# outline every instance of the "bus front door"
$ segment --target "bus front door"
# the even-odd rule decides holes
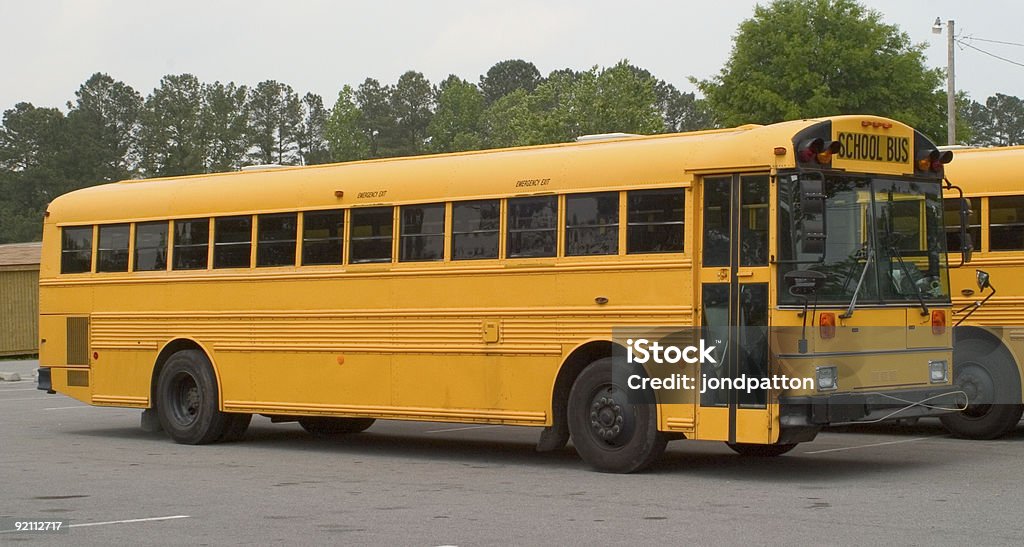
[[[771,443],[778,437],[777,427],[773,433],[768,390],[760,389],[761,379],[769,377],[768,325],[769,309],[769,225],[773,225],[770,209],[770,178],[766,173],[704,177],[701,187],[700,217],[701,240],[698,295],[700,303],[698,310],[702,337],[706,345],[716,346],[711,358],[700,364],[699,395],[696,400],[698,438],[726,441],[732,443]]]

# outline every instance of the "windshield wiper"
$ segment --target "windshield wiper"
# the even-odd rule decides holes
[[[926,316],[929,314],[929,310],[925,302],[921,289],[914,280],[897,246],[892,246],[890,249],[892,255],[895,256],[902,270],[908,281],[914,288],[916,296],[922,308],[921,316]]]
[[[867,271],[874,257],[875,253],[873,246],[869,245],[867,251],[867,255],[864,266],[860,275],[859,280],[852,296],[851,301],[846,312],[838,317],[842,319],[847,319],[853,316],[859,293],[863,285]]]

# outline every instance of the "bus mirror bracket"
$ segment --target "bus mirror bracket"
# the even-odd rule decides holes
[[[963,196],[963,192],[961,188],[952,184],[948,179],[943,179],[946,184],[946,189],[957,190],[959,197],[960,240],[961,244],[961,259],[957,268],[961,267],[965,264],[971,262],[974,249],[974,242],[969,232],[970,222],[970,217],[973,212],[970,207],[970,201]]]
[[[823,272],[812,270],[792,270],[783,276],[789,292],[793,296],[803,300],[803,310],[800,315],[802,319],[801,337],[798,342],[798,352],[805,355],[808,350],[808,342],[806,336],[807,315],[809,304],[809,296],[813,295],[816,309],[817,299],[817,292],[824,283],[826,276]]]
[[[991,291],[984,299],[972,303],[956,311],[955,314],[959,314],[968,311],[966,315],[958,320],[953,327],[958,326],[972,315],[976,310],[984,305],[987,301],[993,297],[996,292],[995,288],[990,284],[990,274],[982,270],[976,270],[976,278],[979,289],[983,291],[987,288]]]

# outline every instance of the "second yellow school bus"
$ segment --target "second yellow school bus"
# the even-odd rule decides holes
[[[1024,410],[1021,387],[1024,367],[1024,174],[1024,146],[955,150],[956,161],[947,167],[946,175],[953,184],[961,188],[970,205],[971,215],[969,231],[975,251],[972,265],[983,268],[996,292],[992,295],[991,288],[977,286],[976,269],[964,267],[951,269],[952,295],[956,313],[953,319],[961,325],[955,329],[956,375],[972,403],[964,412],[945,416],[941,419],[948,429],[963,437],[985,439],[1000,437],[1016,427]],[[947,192],[947,215],[950,220],[957,218],[959,207],[959,193]],[[959,249],[962,243],[958,232],[952,231],[949,238],[950,252]],[[991,297],[976,309],[972,304],[981,302],[985,296]]]
[[[621,137],[567,144],[333,165],[121,182],[78,191],[56,199],[46,213],[40,285],[40,387],[96,405],[143,408],[143,422],[160,426],[177,442],[196,444],[239,438],[255,413],[297,422],[315,434],[362,432],[377,418],[538,426],[541,450],[559,449],[570,439],[585,461],[602,471],[631,472],[650,464],[673,438],[725,441],[740,454],[781,455],[828,424],[936,414],[954,407],[960,396],[950,382],[950,303],[940,185],[945,157],[922,134],[896,121],[870,116],[846,116],[674,135]],[[675,364],[659,373],[616,358],[617,352],[651,347],[689,328],[693,347],[676,348]],[[684,376],[712,388],[666,388],[668,378]]]

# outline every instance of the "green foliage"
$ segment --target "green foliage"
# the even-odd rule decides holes
[[[973,137],[968,141],[981,146],[1010,146],[1024,144],[1024,100],[1018,97],[997,93],[986,100],[984,104],[975,102],[966,109],[966,117],[970,120],[970,124],[974,131]]]
[[[433,113],[434,89],[421,72],[407,71],[399,79],[396,85],[392,88],[389,99],[391,113],[394,118],[394,138],[389,156],[404,156],[421,154],[426,150],[427,132]]]
[[[139,145],[140,159],[140,173],[146,176],[170,176],[203,173],[206,167],[206,141],[202,126],[203,106],[203,86],[196,77],[190,74],[164,76],[159,85],[145,101],[140,117]]]
[[[717,77],[697,83],[721,122],[726,126],[750,123],[772,123],[784,120],[842,114],[869,113],[893,117],[916,127],[924,127],[932,120],[940,99],[937,90],[941,81],[941,71],[924,66],[923,45],[912,45],[906,33],[881,21],[881,15],[852,0],[777,0],[766,6],[757,6],[753,17],[740,25],[731,56]]]
[[[484,110],[484,98],[478,87],[451,74],[438,88],[436,103],[436,110],[428,126],[429,150],[435,152],[449,152],[480,149],[482,145],[482,117]]]
[[[484,97],[486,104],[492,104],[501,98],[512,93],[517,90],[523,90],[530,94],[542,81],[540,73],[534,64],[520,59],[500,61],[490,68],[485,75],[481,76],[479,88]]]
[[[297,93],[288,85],[272,80],[261,82],[247,96],[245,109],[249,120],[247,139],[249,143],[248,160],[256,164],[269,164],[296,165],[300,163],[300,158],[298,139],[302,117],[301,105]]]
[[[312,93],[308,93],[303,97],[301,105],[303,113],[303,118],[299,128],[297,139],[298,147],[303,165],[313,165],[331,162],[331,157],[325,133],[328,113],[324,107],[322,98],[318,95]]]
[[[72,152],[70,174],[78,187],[126,179],[132,176],[137,166],[136,146],[139,115],[143,102],[142,97],[131,87],[102,73],[96,73],[85,82],[76,93],[77,102],[67,104],[71,111],[67,114],[69,143]]]
[[[203,85],[203,101],[201,122],[207,148],[205,160],[207,172],[223,172],[235,170],[241,166],[248,147],[247,134],[248,123],[245,112],[246,98],[250,92],[246,86],[236,86],[233,82],[226,84],[218,82]]]
[[[345,85],[339,94],[336,101],[326,122],[325,135],[332,159],[336,161],[350,161],[370,157],[370,141],[364,130],[364,123],[362,113],[355,101],[355,92],[350,85]]]

